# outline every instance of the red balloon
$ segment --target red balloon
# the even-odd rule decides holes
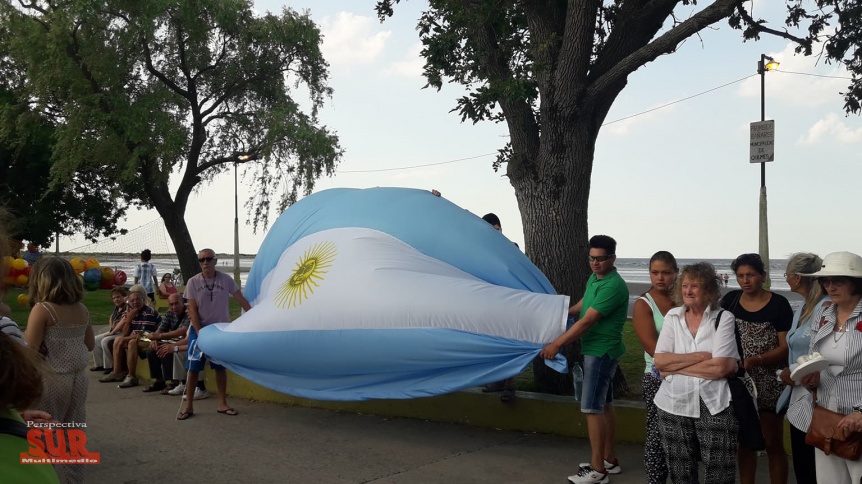
[[[112,289],[114,284],[113,285],[113,280],[101,280],[100,283],[100,289]]]
[[[29,264],[26,268],[21,271],[23,275],[25,275],[29,277],[31,270],[32,266],[30,265]]]
[[[125,272],[121,270],[115,272],[113,281],[114,285],[122,285],[126,283],[127,277]]]
[[[24,273],[22,269],[18,269],[14,267],[10,266],[9,275],[15,278],[16,278]]]

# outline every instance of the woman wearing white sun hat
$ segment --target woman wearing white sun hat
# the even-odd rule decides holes
[[[862,257],[849,252],[836,252],[826,256],[820,271],[802,276],[815,277],[832,301],[832,305],[823,311],[822,318],[812,337],[810,350],[818,352],[829,361],[829,367],[822,371],[803,377],[803,383],[810,391],[816,391],[817,405],[847,416],[837,425],[847,432],[862,432]],[[862,460],[849,461],[833,455],[827,455],[818,448],[815,452],[816,471],[818,482],[837,483],[859,483],[862,478]]]

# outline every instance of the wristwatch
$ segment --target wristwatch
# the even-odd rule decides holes
[[[174,351],[176,354],[179,350],[179,348],[176,344],[174,347]]]
[[[858,406],[854,406],[853,409],[854,412],[862,413],[862,405]]]

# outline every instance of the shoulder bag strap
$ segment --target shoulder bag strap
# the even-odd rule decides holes
[[[29,429],[26,425],[20,422],[13,420],[5,418],[0,418],[0,434],[6,434],[11,435],[25,439],[27,438],[27,433]]]

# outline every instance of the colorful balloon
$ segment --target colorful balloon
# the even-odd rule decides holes
[[[88,270],[94,268],[98,268],[101,266],[100,265],[99,261],[94,258],[90,258],[85,261],[85,268]]]
[[[112,268],[108,267],[103,267],[99,270],[101,270],[101,277],[102,281],[108,281],[113,282],[114,276],[114,271]]]
[[[23,306],[28,306],[29,304],[29,298],[28,294],[24,293],[22,293],[18,295],[16,301],[17,299],[18,304],[22,305]]]
[[[4,276],[3,281],[5,286],[8,287],[14,286],[16,283],[17,276],[10,275]]]
[[[114,277],[114,285],[122,285],[126,283],[127,277],[125,272],[121,270],[119,270],[115,272]]]
[[[24,269],[28,266],[27,262],[23,259],[14,259],[11,264],[12,268],[20,271]]]
[[[86,265],[85,261],[78,257],[75,257],[70,260],[70,262],[73,268],[76,272],[81,273],[85,270],[86,270]]]
[[[27,285],[29,280],[28,276],[22,274],[22,275],[17,276],[15,283],[18,287],[23,287]]]
[[[84,283],[92,283],[94,282],[98,284],[101,280],[102,276],[101,271],[97,268],[91,268],[84,271],[83,276]]]
[[[94,291],[99,289],[99,287],[100,281],[96,280],[98,281],[85,281],[84,284],[84,288],[89,291]]]
[[[102,289],[111,289],[114,287],[113,280],[114,279],[106,280],[102,279],[99,283],[99,288]]]
[[[270,229],[254,261],[244,292],[253,307],[233,322],[206,325],[197,343],[209,358],[256,383],[284,393],[318,400],[360,400],[376,398],[417,398],[451,392],[515,376],[532,363],[544,346],[565,331],[570,297],[556,294],[549,281],[512,242],[478,217],[426,190],[376,188],[363,190],[331,189],[307,197],[284,212]],[[560,373],[567,371],[564,357],[545,362]]]

